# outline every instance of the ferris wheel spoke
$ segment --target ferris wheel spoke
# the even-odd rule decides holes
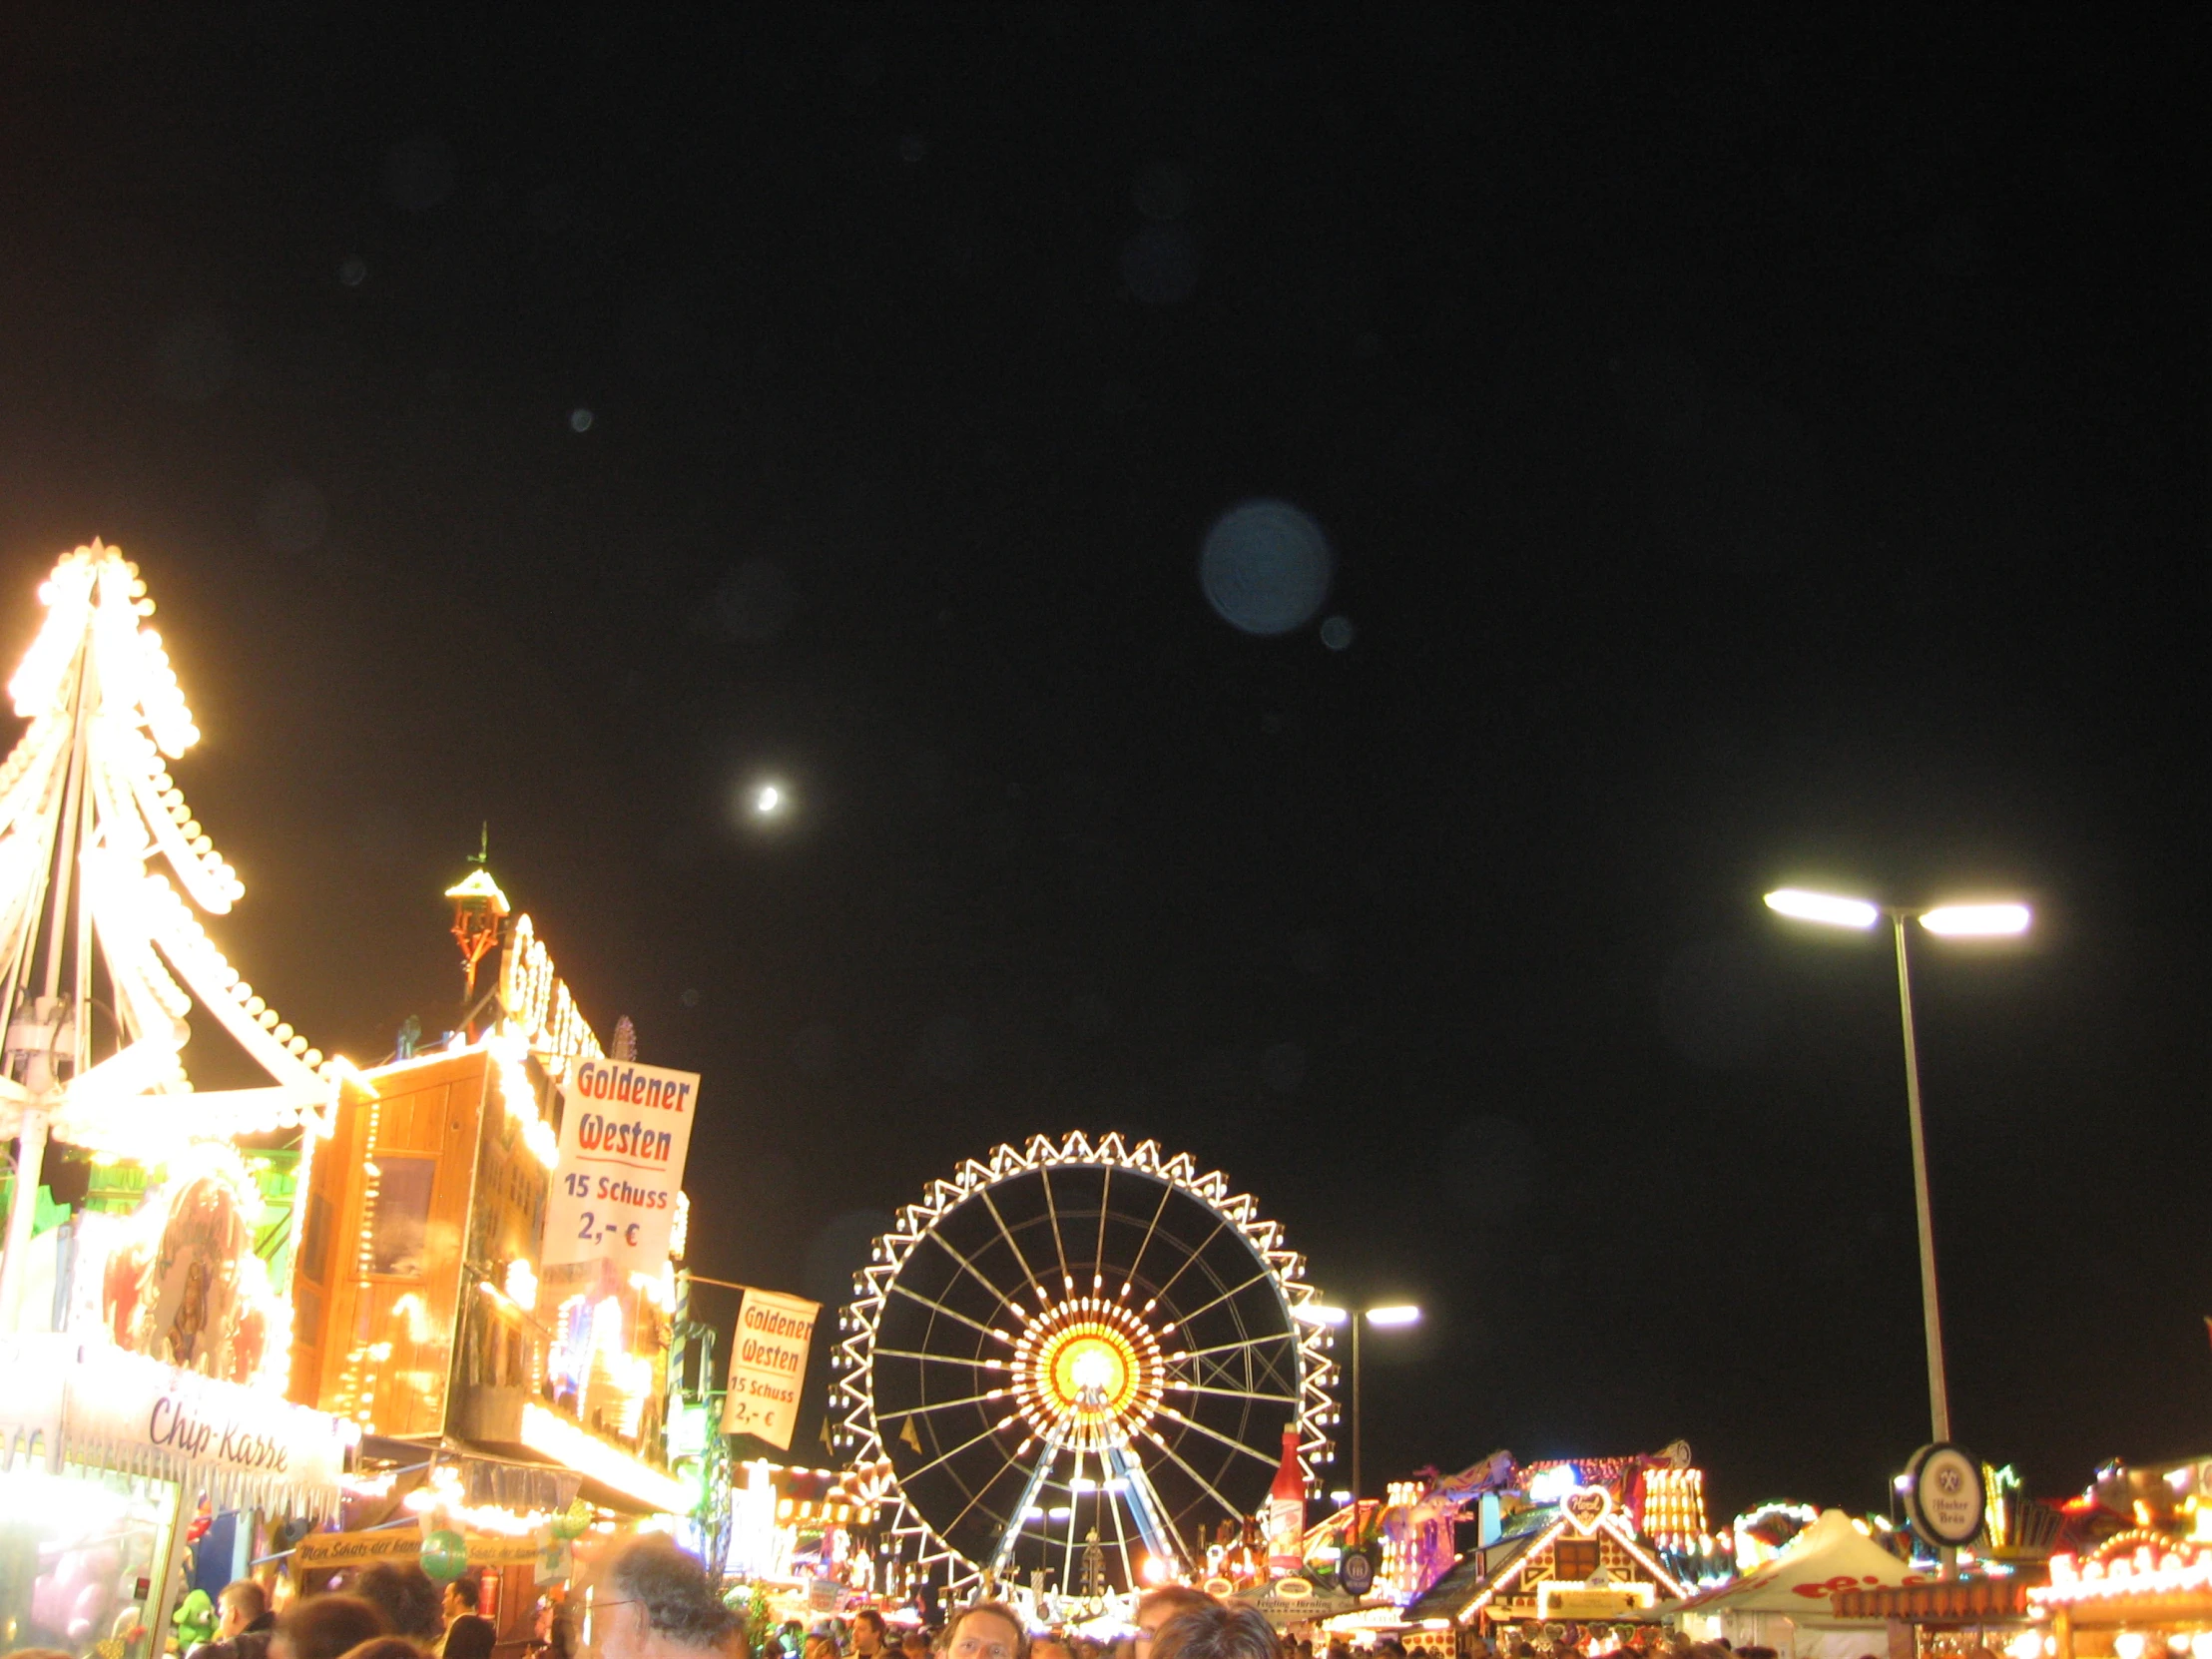
[[[1128,1554],[1126,1529],[1123,1523],[1123,1501],[1116,1501],[1106,1505],[1112,1517],[1116,1548],[1120,1556],[1125,1581],[1133,1585],[1138,1581]],[[1126,1492],[1121,1495],[1125,1502],[1129,1496]]]
[[[1040,1165],[1037,1172],[1042,1184],[1055,1251],[1061,1272],[1063,1289],[1072,1289],[1072,1275],[1069,1271],[1055,1200],[1051,1186],[1048,1167]]]
[[[1197,1383],[1176,1382],[1165,1385],[1172,1389],[1259,1402],[1275,1402],[1295,1405],[1300,1403],[1299,1396],[1253,1390],[1226,1388]]]
[[[1277,1467],[1280,1455],[1270,1455],[1256,1449],[1233,1437],[1222,1433],[1201,1420],[1163,1404],[1160,1409],[1163,1414],[1270,1468]]]
[[[1017,1420],[1015,1415],[1010,1414],[958,1445],[917,1467],[898,1476],[902,1485],[914,1481],[945,1463],[954,1457],[998,1433]]]
[[[1246,1339],[1229,1343],[1213,1345],[1204,1349],[1185,1350],[1172,1357],[1173,1361],[1194,1360],[1218,1355],[1295,1342],[1295,1338],[1289,1332]]]
[[[942,1531],[948,1534],[957,1528],[998,1482],[1006,1471],[1003,1467],[999,1472],[981,1483],[958,1512],[946,1524]]]
[[[1102,1167],[1102,1187],[1099,1208],[1099,1220],[1096,1247],[1094,1257],[1093,1291],[1103,1289],[1103,1271],[1104,1249],[1108,1221],[1111,1210],[1110,1194],[1113,1165],[1107,1164]]]
[[[1074,1586],[1074,1565],[1076,1534],[1079,1518],[1081,1493],[1078,1484],[1082,1477],[1083,1459],[1079,1448],[1072,1451],[1071,1472],[1069,1486],[1069,1510],[1062,1579],[1063,1593],[1072,1593]]]
[[[895,1416],[916,1416],[953,1408],[989,1402],[1005,1396],[1005,1389],[996,1389],[959,1398],[930,1402],[891,1412]]]
[[[1165,1438],[1157,1432],[1148,1428],[1145,1433],[1164,1454],[1221,1506],[1226,1515],[1234,1517],[1243,1515],[1242,1507],[1225,1496],[1193,1466],[1183,1458]]]
[[[1190,1322],[1257,1285],[1273,1279],[1273,1269],[1263,1267],[1260,1271],[1241,1283],[1188,1313],[1179,1316],[1175,1323],[1178,1328],[1187,1328]]]
[[[1000,1370],[1000,1364],[980,1357],[971,1359],[951,1354],[935,1354],[918,1351],[873,1347],[870,1351],[873,1357],[909,1360],[925,1364],[954,1365],[976,1370]]]
[[[1155,1233],[1168,1201],[1176,1189],[1170,1183],[1162,1181],[1159,1201],[1154,1214],[1143,1235],[1125,1276],[1125,1285],[1134,1283],[1141,1269],[1144,1257]]]
[[[1182,1263],[1159,1290],[1153,1294],[1151,1301],[1156,1304],[1165,1300],[1168,1293],[1190,1267],[1201,1260],[1213,1243],[1230,1225],[1226,1218],[1219,1218],[1214,1229],[1200,1246],[1188,1253]]]
[[[1057,1449],[1050,1440],[1041,1441],[1040,1457],[1030,1470],[1021,1495],[1001,1531],[990,1562],[995,1567],[1011,1558],[1016,1550],[1020,1534],[1026,1527],[1030,1508],[1036,1506],[1036,1499],[1056,1459]]]
[[[905,1298],[987,1336],[1003,1342],[1009,1340],[990,1326],[974,1320],[894,1281],[888,1288],[888,1292]]]
[[[1012,1299],[976,1268],[972,1261],[961,1253],[937,1229],[931,1229],[925,1236],[936,1244],[960,1267],[981,1286],[1002,1306],[1012,1311],[1016,1306]]]
[[[1008,1246],[1028,1285],[1042,1297],[1043,1291],[1041,1284],[999,1211],[988,1188],[978,1190],[978,1195]]]

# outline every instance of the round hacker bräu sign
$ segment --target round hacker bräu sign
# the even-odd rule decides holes
[[[1907,1466],[1904,1493],[1908,1517],[1927,1541],[1946,1548],[1969,1544],[1983,1527],[1985,1499],[1978,1460],[1959,1446],[1945,1441],[1922,1447]]]

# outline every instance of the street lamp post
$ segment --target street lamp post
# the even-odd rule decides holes
[[[1356,1312],[1337,1307],[1316,1305],[1304,1311],[1319,1323],[1341,1327],[1349,1324],[1351,1329],[1352,1436],[1352,1498],[1356,1502],[1362,1493],[1361,1327],[1366,1323],[1384,1329],[1402,1328],[1418,1323],[1422,1312],[1414,1305],[1388,1305]]]
[[[1919,909],[1876,905],[1866,901],[1784,887],[1766,895],[1765,902],[1778,913],[1822,924],[1870,929],[1887,915],[1893,931],[1900,1001],[1915,1185],[1926,1351],[1934,1442],[1948,1441],[1950,1432],[1920,1078],[1912,1000],[1906,922],[1913,918],[1937,936],[2007,936],[2024,932],[2031,919],[2026,905],[2015,903],[1959,904]]]

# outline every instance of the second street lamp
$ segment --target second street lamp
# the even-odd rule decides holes
[[[1361,1402],[1361,1329],[1363,1325],[1373,1325],[1380,1329],[1395,1329],[1417,1324],[1421,1317],[1420,1308],[1407,1304],[1394,1304],[1355,1312],[1335,1306],[1313,1305],[1303,1311],[1304,1317],[1334,1327],[1350,1326],[1352,1345],[1351,1375],[1352,1390],[1352,1471],[1351,1496],[1356,1502],[1362,1492]]]
[[[1766,905],[1783,915],[1827,925],[1871,929],[1887,915],[1892,924],[1901,1008],[1915,1186],[1933,1438],[1938,1444],[1951,1438],[1932,1226],[1932,1215],[1910,975],[1906,922],[1915,918],[1930,932],[1945,937],[2007,936],[2025,932],[2031,918],[2027,905],[2012,902],[1945,905],[1922,909],[1877,905],[1866,900],[1785,887],[1765,894]]]

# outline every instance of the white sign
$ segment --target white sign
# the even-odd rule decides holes
[[[789,1451],[820,1304],[784,1294],[749,1288],[744,1294],[734,1339],[722,1427],[725,1432],[747,1432]]]
[[[699,1076],[636,1063],[592,1058],[575,1061],[562,1085],[563,1103],[558,1156],[547,1207],[541,1269],[606,1260],[623,1276],[636,1272],[658,1276],[666,1262],[699,1091]]]
[[[105,1466],[153,1471],[166,1478],[199,1480],[232,1505],[287,1499],[323,1513],[334,1504],[352,1426],[341,1420],[264,1391],[204,1378],[98,1342],[49,1335],[0,1344],[0,1371],[8,1380],[0,1391],[0,1423],[34,1420],[60,1406],[60,1432],[46,1439],[46,1453]],[[20,1384],[30,1384],[30,1411],[13,1410]]]

